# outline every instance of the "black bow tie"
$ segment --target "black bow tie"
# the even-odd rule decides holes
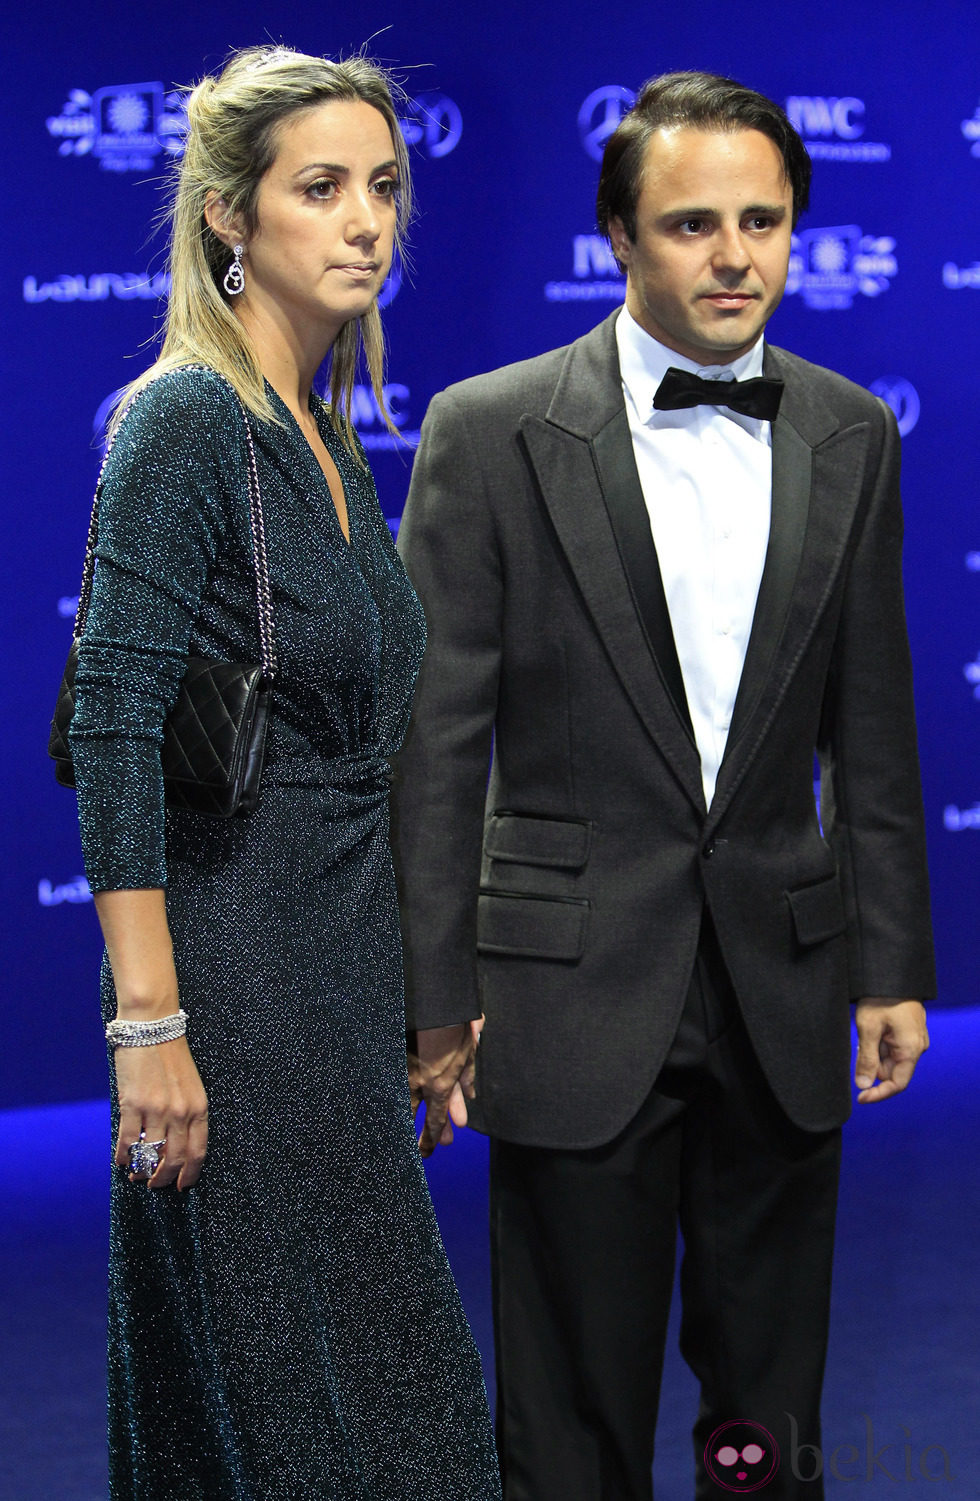
[[[772,422],[777,416],[784,384],[781,380],[763,377],[740,381],[734,379],[722,380],[708,380],[671,366],[667,371],[655,395],[653,405],[656,410],[674,410],[688,408],[703,404],[728,407],[742,414]]]

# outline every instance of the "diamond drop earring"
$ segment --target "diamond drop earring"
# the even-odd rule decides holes
[[[223,279],[223,288],[229,296],[236,296],[245,290],[245,276],[242,261],[245,247],[241,244],[236,244],[233,248],[233,260],[229,265]]]

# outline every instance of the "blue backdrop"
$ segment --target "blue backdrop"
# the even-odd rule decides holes
[[[71,795],[56,787],[44,751],[52,703],[67,650],[102,420],[111,394],[143,367],[166,295],[162,239],[149,233],[168,165],[180,144],[180,99],[171,91],[219,65],[229,47],[271,39],[313,52],[350,51],[372,36],[371,51],[397,68],[414,102],[403,123],[414,157],[420,213],[412,237],[412,265],[389,283],[390,400],[406,444],[394,446],[363,389],[356,411],[388,516],[398,518],[410,477],[411,447],[431,396],[448,382],[569,341],[599,320],[622,298],[622,283],[594,226],[594,194],[600,146],[645,77],[675,67],[699,67],[728,73],[784,102],[815,157],[813,204],[796,241],[788,293],[770,329],[774,341],[873,388],[894,406],[905,434],[906,573],[917,688],[943,1004],[976,1002],[977,874],[980,851],[980,516],[980,435],[974,417],[980,386],[980,32],[974,0],[934,7],[905,3],[761,5],[742,13],[709,0],[693,9],[600,10],[582,0],[460,9],[429,0],[363,4],[341,22],[311,2],[147,9],[111,0],[92,8],[50,0],[39,13],[25,6],[6,19],[6,228],[0,250],[5,438],[2,710],[9,777],[2,863],[6,998],[0,1062],[0,1106],[99,1095],[106,1083],[96,998],[97,926],[83,874]]]

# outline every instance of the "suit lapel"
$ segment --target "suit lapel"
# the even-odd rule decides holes
[[[693,729],[648,512],[637,472],[626,410],[625,404],[595,439],[594,449],[600,484],[622,564],[649,645],[674,708],[694,742]]]
[[[689,726],[686,703],[660,573],[632,451],[620,379],[613,317],[571,346],[546,418],[525,417],[521,424],[522,437],[548,511],[583,598],[614,667],[643,722],[693,803],[703,811],[704,805],[698,753]]]
[[[810,503],[812,468],[812,449],[786,419],[778,419],[774,426],[772,454],[772,498],[769,540],[743,668],[733,712],[726,750],[735,744],[749,718],[766,681],[789,608],[800,565]]]
[[[834,412],[816,397],[805,376],[781,351],[766,348],[765,373],[782,377],[787,382],[780,413],[773,428],[771,526],[765,564],[731,726],[709,817],[713,825],[721,818],[785,692],[794,671],[818,623],[841,566],[860,496],[868,434],[866,423],[842,430]]]

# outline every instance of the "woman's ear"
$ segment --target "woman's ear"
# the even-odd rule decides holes
[[[236,216],[230,214],[226,201],[217,192],[208,195],[205,202],[204,215],[209,228],[229,248],[244,241],[243,228]]]

